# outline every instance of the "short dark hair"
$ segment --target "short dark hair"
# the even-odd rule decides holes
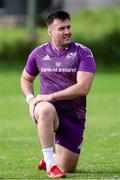
[[[62,10],[58,10],[52,13],[48,16],[46,21],[47,25],[49,25],[53,23],[54,19],[59,19],[65,21],[63,20],[69,19],[70,21],[70,14],[67,12]]]

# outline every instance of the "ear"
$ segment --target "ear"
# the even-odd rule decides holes
[[[51,30],[52,29],[48,28],[48,34],[51,38],[52,35]]]

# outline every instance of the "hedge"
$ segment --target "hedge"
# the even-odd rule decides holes
[[[72,16],[72,22],[73,36],[74,40],[87,46],[93,51],[95,57],[98,64],[101,63],[108,65],[114,65],[118,66],[119,63],[120,65],[120,9],[118,8],[105,8],[107,9],[89,10],[83,10],[78,12]],[[46,42],[49,41],[49,37],[45,34],[47,34],[47,29],[45,28],[41,28],[37,27],[38,38],[36,43],[34,44],[29,37],[28,32],[25,28],[19,29],[1,29],[0,31],[1,35],[0,50],[0,62],[14,62],[18,61],[22,63],[26,61],[28,55],[36,46]]]

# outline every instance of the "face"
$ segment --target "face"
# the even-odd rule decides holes
[[[67,18],[65,21],[63,21],[59,19],[54,19],[53,23],[50,25],[49,25],[48,29],[48,33],[51,38],[52,41],[54,45],[58,48],[67,47],[68,45],[71,41],[71,27],[70,22]]]

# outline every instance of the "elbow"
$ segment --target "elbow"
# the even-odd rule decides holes
[[[81,92],[81,96],[87,96],[89,91],[88,88],[82,88]]]
[[[84,92],[81,93],[81,96],[87,96],[88,94],[88,93],[84,91]]]

